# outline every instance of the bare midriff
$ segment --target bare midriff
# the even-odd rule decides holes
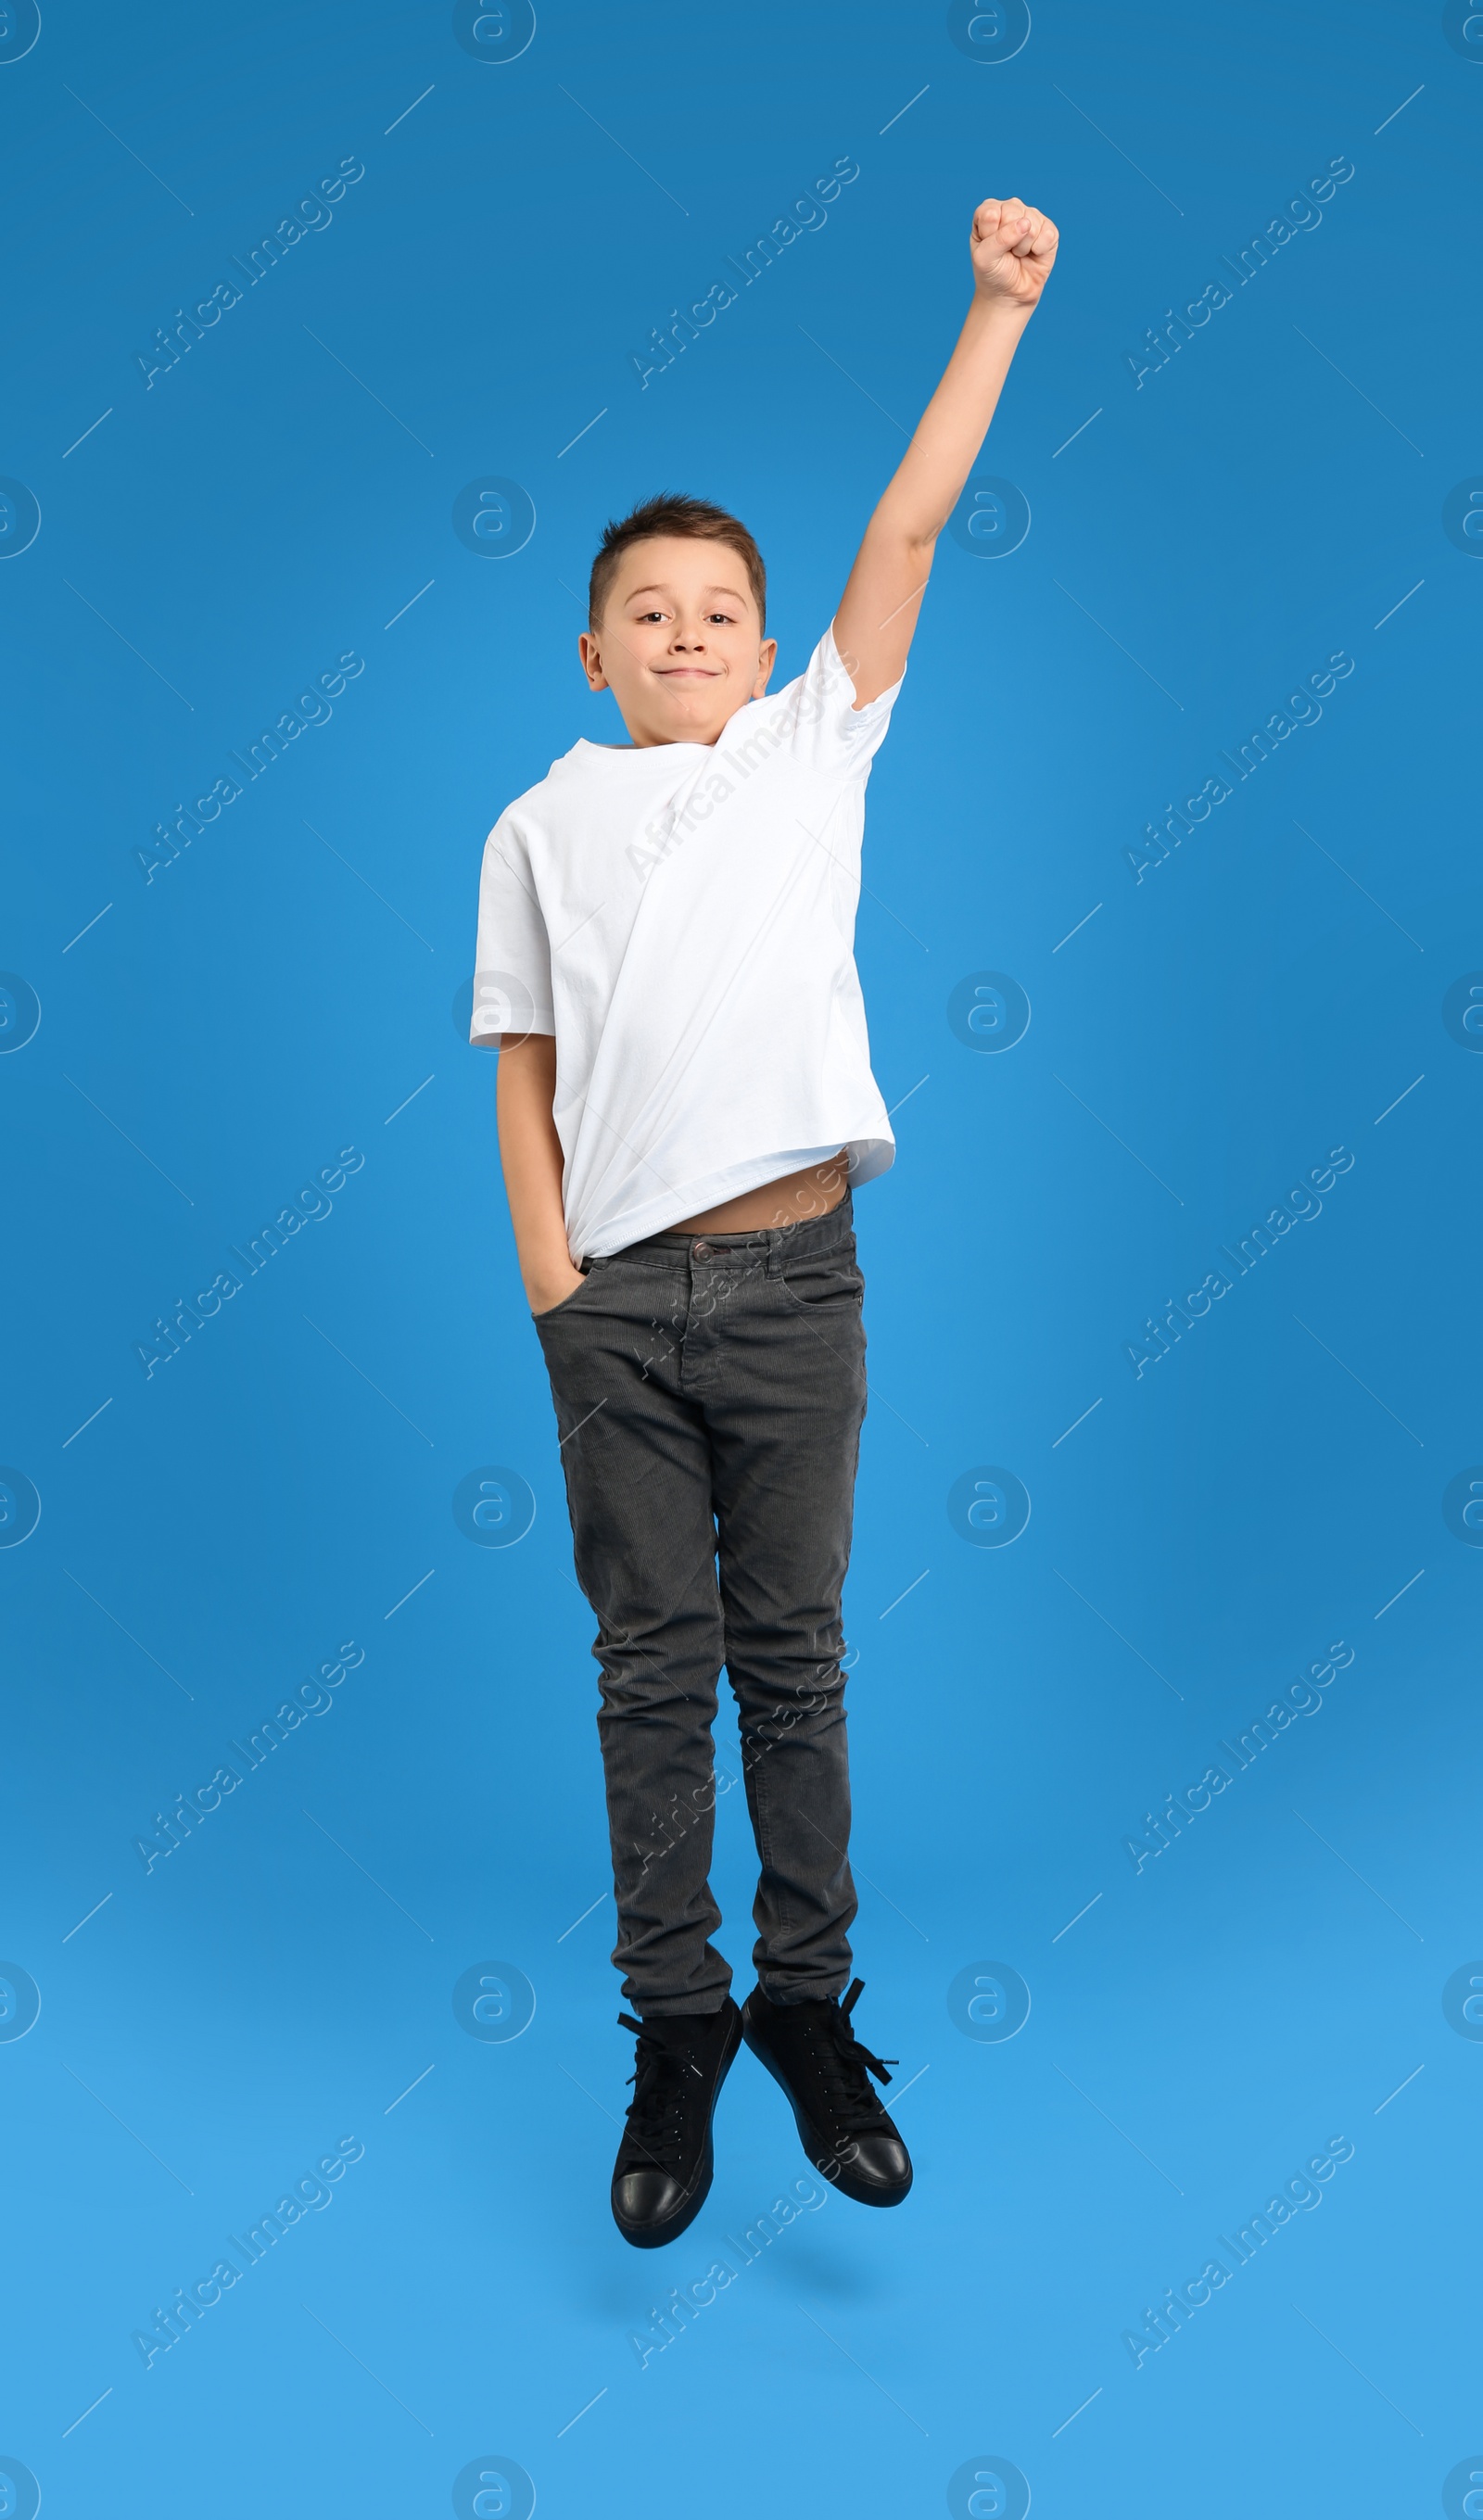
[[[795,1225],[828,1213],[841,1202],[850,1187],[845,1149],[835,1156],[769,1182],[671,1227],[673,1232],[721,1234],[752,1232]]]

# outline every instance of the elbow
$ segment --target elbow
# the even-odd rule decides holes
[[[908,559],[929,565],[932,559],[937,539],[947,523],[947,517],[929,522],[914,518],[894,520],[890,530],[891,539]]]

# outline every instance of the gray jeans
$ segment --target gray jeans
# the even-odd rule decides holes
[[[837,1995],[851,1974],[847,1931],[857,1908],[847,1855],[850,1808],[842,1672],[841,1592],[849,1557],[854,1483],[866,1395],[862,1292],[848,1197],[826,1217],[788,1229],[711,1237],[661,1234],[592,1264],[581,1287],[536,1320],[555,1397],[579,1580],[599,1622],[600,1712],[623,1991],[642,2017],[713,2010],[729,1991],[732,1970],[709,1939],[721,1916],[708,1884],[716,1786],[711,1733],[723,1662],[738,1701],[744,1785],[761,1868],[754,1908],[758,1978],[775,2002]]]

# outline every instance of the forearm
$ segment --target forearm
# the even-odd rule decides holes
[[[497,1101],[501,1160],[522,1282],[532,1312],[540,1313],[562,1300],[580,1281],[566,1241],[562,1197],[563,1157],[553,1115],[557,1051],[551,1035],[531,1035],[500,1051]]]
[[[875,512],[870,529],[913,545],[930,547],[952,514],[988,430],[1011,362],[1033,310],[975,295],[945,372],[917,428],[903,460]]]

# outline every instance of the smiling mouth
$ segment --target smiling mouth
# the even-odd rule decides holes
[[[691,668],[664,668],[654,669],[661,679],[714,679],[720,670],[697,667]]]

